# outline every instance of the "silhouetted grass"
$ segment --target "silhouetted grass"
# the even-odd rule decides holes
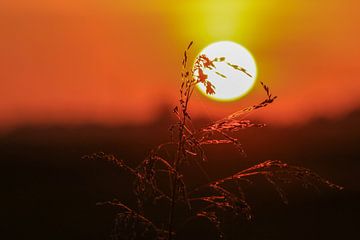
[[[217,64],[226,64],[243,74],[252,77],[244,68],[230,63],[222,56],[211,60],[206,55],[201,55],[195,59],[194,66],[188,66],[188,52],[192,44],[192,41],[183,54],[179,104],[173,111],[178,121],[170,127],[171,141],[162,144],[154,148],[146,158],[137,167],[132,167],[126,162],[117,158],[113,154],[97,153],[85,157],[109,161],[129,174],[134,177],[133,188],[133,193],[136,199],[136,207],[131,208],[118,199],[98,204],[101,205],[110,205],[120,209],[115,221],[112,239],[174,239],[177,228],[189,219],[204,218],[217,229],[219,239],[225,238],[226,234],[223,230],[225,218],[244,218],[250,220],[252,216],[251,207],[246,200],[242,186],[244,182],[249,182],[253,176],[264,177],[276,190],[284,203],[288,202],[286,194],[282,186],[289,183],[300,183],[305,187],[315,187],[324,186],[336,189],[342,189],[337,185],[332,183],[308,169],[296,166],[289,165],[278,160],[268,160],[221,179],[212,179],[207,175],[202,166],[207,160],[206,153],[203,147],[206,145],[231,144],[238,150],[240,155],[244,157],[245,153],[239,139],[233,134],[251,127],[262,128],[266,125],[257,123],[244,119],[248,113],[266,107],[278,97],[272,95],[268,86],[260,82],[266,94],[266,98],[257,104],[243,109],[229,115],[200,129],[194,129],[188,107],[192,95],[197,84],[203,84],[206,88],[206,94],[214,94],[216,90],[203,70],[207,69],[215,71]],[[199,174],[203,174],[206,181],[203,185],[190,189],[184,179],[186,173],[184,169],[185,164],[198,168]],[[150,204],[162,211],[165,206],[168,210],[168,218],[160,219],[146,211],[146,206]],[[220,76],[227,78],[224,74],[216,72]],[[177,218],[177,214],[182,216]]]

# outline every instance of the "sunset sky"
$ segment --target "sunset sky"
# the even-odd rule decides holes
[[[322,118],[339,118],[360,107],[360,82],[359,78],[360,60],[359,1],[321,0],[314,1],[294,0],[223,0],[149,1],[81,0],[77,1],[63,0],[48,1],[44,0],[13,0],[0,2],[0,128],[15,127],[28,124],[86,124],[90,123],[105,124],[143,124],[157,119],[164,106],[170,108],[177,103],[181,59],[184,49],[191,40],[195,42],[193,50],[194,55],[211,42],[226,40],[238,42],[252,52],[258,66],[258,81],[265,81],[279,98],[275,104],[254,116],[267,123],[289,125],[304,123],[311,119]],[[196,92],[191,107],[192,115],[199,117],[220,117],[240,108],[260,101],[265,96],[258,83],[253,91],[237,102],[221,103],[210,100]]]

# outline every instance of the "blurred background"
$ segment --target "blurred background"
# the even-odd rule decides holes
[[[227,0],[222,1],[208,0],[162,1],[158,0],[118,1],[70,1],[17,0],[0,2],[1,29],[0,34],[0,74],[1,84],[0,121],[2,130],[26,124],[46,124],[51,123],[72,124],[95,123],[106,125],[124,123],[142,124],[156,119],[163,106],[174,105],[177,99],[182,53],[190,41],[195,41],[193,54],[197,54],[202,48],[215,41],[228,40],[240,43],[252,52],[258,64],[258,79],[267,83],[280,98],[272,108],[259,114],[261,119],[270,123],[291,125],[305,122],[315,118],[341,118],[360,106],[360,83],[358,75],[360,51],[358,45],[360,37],[358,29],[359,16],[356,11],[360,6],[358,1],[321,0],[317,1],[253,0]],[[218,117],[258,100],[263,94],[259,87],[241,100],[231,104],[214,102],[197,94],[192,103],[192,114],[197,116]]]
[[[171,110],[177,102],[183,49],[194,40],[193,56],[213,41],[228,40],[238,42],[252,52],[257,63],[259,81],[264,81],[279,98],[273,105],[250,116],[254,120],[268,124],[268,128],[247,131],[239,135],[248,153],[247,159],[241,159],[233,152],[221,148],[209,149],[210,160],[205,167],[213,178],[230,174],[239,169],[267,159],[278,159],[313,169],[321,175],[345,187],[342,192],[302,190],[292,196],[288,206],[282,205],[281,201],[263,188],[253,190],[256,217],[253,222],[241,224],[241,236],[249,239],[336,239],[354,236],[359,220],[359,156],[358,148],[360,137],[360,82],[358,77],[360,50],[358,24],[360,20],[358,1],[320,0],[316,1],[250,0],[119,1],[107,0],[75,1],[15,0],[0,2],[0,158],[2,167],[1,220],[5,239],[108,239],[112,227],[113,211],[95,206],[96,202],[128,196],[129,180],[111,166],[100,162],[86,162],[81,159],[83,155],[99,151],[112,153],[134,164],[139,161],[157,144],[168,140],[168,128],[173,120]],[[213,102],[197,92],[191,102],[191,112],[197,126],[262,100],[264,93],[259,83],[255,89],[237,102],[227,103]],[[199,239],[202,235],[194,229],[193,236]],[[234,239],[239,239],[235,230]]]

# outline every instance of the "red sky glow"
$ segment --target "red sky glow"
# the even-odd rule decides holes
[[[184,1],[180,3],[173,1],[140,1],[135,4],[121,1],[32,1],[16,0],[0,2],[0,128],[17,126],[25,124],[59,123],[72,124],[94,123],[105,124],[143,124],[156,119],[162,107],[176,105],[182,54],[189,41],[194,40],[194,54],[210,43],[221,40],[230,40],[240,43],[252,52],[258,65],[258,80],[265,81],[279,98],[277,102],[267,109],[253,116],[267,123],[291,125],[303,123],[315,118],[337,118],[355,110],[360,106],[360,82],[359,78],[360,60],[359,1],[322,0],[318,1],[288,1],[284,0],[266,1],[257,0],[247,1],[223,1],[220,8],[217,1]],[[194,97],[191,107],[192,115],[199,117],[220,117],[247,105],[262,100],[263,94],[259,83],[253,92],[236,102],[230,103],[214,102],[197,93]]]

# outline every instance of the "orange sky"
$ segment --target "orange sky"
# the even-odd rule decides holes
[[[157,113],[165,106],[173,106],[177,99],[181,58],[183,50],[191,39],[195,41],[195,53],[208,44],[220,40],[231,40],[242,44],[252,52],[258,64],[258,79],[267,83],[280,99],[274,105],[254,115],[264,121],[273,124],[295,124],[319,117],[338,117],[357,109],[360,104],[360,82],[359,78],[360,60],[359,1],[320,0],[316,1],[252,0],[145,1],[115,1],[111,0],[75,1],[66,0],[52,1],[39,0],[35,1],[14,0],[0,2],[0,127],[5,127],[23,124],[68,123],[72,124],[93,123],[113,124],[124,123],[145,123],[157,118]],[[262,92],[259,86],[247,96],[234,103],[218,103],[207,99],[200,94],[195,95],[192,104],[192,115],[220,117],[243,106],[261,100]]]

